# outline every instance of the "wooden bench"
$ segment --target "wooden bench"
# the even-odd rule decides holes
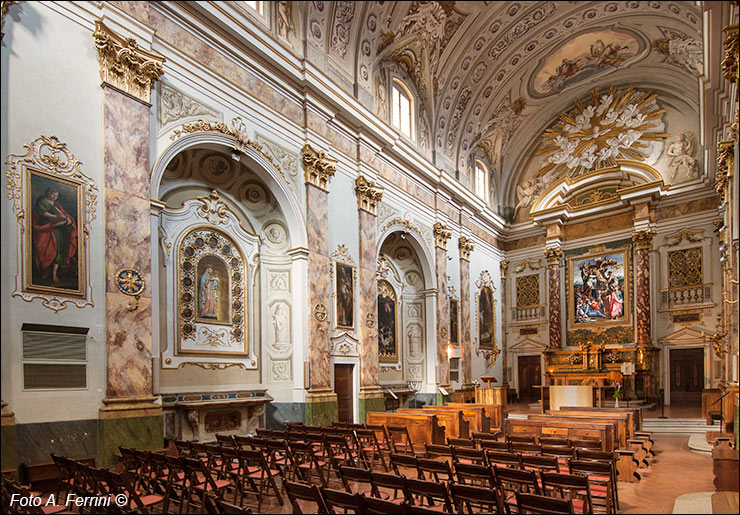
[[[464,419],[467,420],[471,434],[474,432],[490,432],[490,423],[489,418],[485,415],[485,411],[483,407],[455,406],[444,405],[446,406],[423,406],[423,409],[428,410],[440,410],[460,411],[462,414]]]
[[[462,412],[456,410],[454,411],[446,409],[436,409],[436,406],[430,406],[422,409],[411,409],[409,408],[396,410],[396,413],[400,414],[407,413],[415,413],[419,412],[426,413],[434,413],[439,420],[440,425],[445,426],[445,437],[462,438],[468,438],[470,435],[470,429],[468,421],[464,418]]]
[[[599,412],[632,413],[634,433],[642,431],[643,418],[642,415],[642,408],[626,408],[605,407],[601,408],[587,407],[561,406],[560,410],[577,411]]]
[[[432,413],[422,413],[422,409],[414,413],[372,412],[366,412],[366,424],[393,426],[405,426],[408,430],[411,441],[415,444],[419,445],[424,443],[445,444],[445,428],[440,422],[436,415]]]
[[[489,431],[494,431],[502,428],[503,421],[506,417],[506,412],[503,406],[499,405],[483,404],[469,404],[456,403],[447,403],[446,406],[453,407],[462,407],[471,408],[469,407],[483,408],[485,416],[488,417]]]
[[[632,432],[630,416],[626,414],[605,414],[577,411],[549,410],[543,415],[536,415],[545,417],[552,416],[562,418],[572,418],[580,420],[582,419],[590,421],[601,422],[613,422],[616,424],[615,431],[615,443],[617,447],[626,447]],[[533,418],[535,415],[531,415],[527,418]]]
[[[33,490],[48,492],[54,491],[61,476],[61,472],[53,461],[38,462],[22,463],[20,469],[22,483],[31,486]],[[89,466],[95,466],[95,458],[91,456],[84,456],[80,457],[72,457],[71,459],[82,463]]]
[[[586,438],[599,440],[603,451],[614,452],[615,428],[615,423],[592,423],[583,421],[575,422],[571,419],[567,421],[558,421],[549,417],[544,420],[526,419],[506,419],[504,426],[505,433],[511,436],[526,434],[533,434],[538,436],[559,436],[574,439]]]

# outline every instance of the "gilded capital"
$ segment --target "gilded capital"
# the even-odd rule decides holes
[[[470,254],[474,249],[474,245],[471,239],[464,236],[461,236],[458,241],[459,250],[460,254],[460,259],[467,260],[465,261],[470,261]]]
[[[500,263],[500,270],[502,279],[505,279],[509,264],[509,260],[502,260]]]
[[[632,240],[634,244],[636,250],[650,250],[652,246],[652,240],[654,236],[654,232],[648,228],[644,230],[637,231],[632,234]]]
[[[317,151],[307,143],[303,146],[301,150],[305,174],[305,182],[313,185],[327,192],[328,192],[328,183],[329,177],[333,176],[336,171],[337,160],[328,156],[325,151]]]
[[[363,210],[373,215],[377,215],[377,202],[381,201],[383,193],[383,188],[377,185],[372,181],[367,180],[364,176],[358,176],[356,179],[356,192],[358,207],[358,209]]]
[[[96,20],[96,26],[94,34],[95,44],[98,51],[101,80],[133,96],[146,103],[150,103],[150,93],[154,82],[164,73],[163,66],[165,59],[161,54],[140,48],[135,39],[122,37],[111,30],[100,20]]]
[[[440,222],[436,222],[433,226],[435,241],[435,246],[443,250],[447,250],[447,242],[452,236],[452,231]]]
[[[725,201],[724,194],[727,190],[728,182],[728,177],[732,175],[734,162],[734,141],[730,140],[718,142],[717,157],[717,169],[715,183],[715,189],[720,196],[722,201]]]
[[[738,66],[739,62],[738,49],[739,42],[738,33],[738,24],[723,27],[723,31],[727,34],[724,41],[724,57],[721,64],[725,79],[733,83],[737,83],[738,79]]]
[[[554,247],[552,248],[545,249],[545,257],[548,265],[559,265],[561,259],[563,255],[563,250],[559,247]]]

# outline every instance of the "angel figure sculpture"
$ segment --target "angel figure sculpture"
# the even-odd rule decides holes
[[[694,138],[682,132],[675,142],[668,147],[666,154],[669,158],[668,167],[671,175],[669,180],[673,181],[679,177],[686,176],[690,179],[698,178],[699,174],[698,171],[697,160],[694,156],[695,150]]]

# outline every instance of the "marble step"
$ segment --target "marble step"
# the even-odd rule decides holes
[[[652,418],[645,418],[643,421],[643,430],[658,433],[687,434],[699,434],[703,435],[709,431],[720,431],[720,425],[718,421],[711,425],[707,425],[705,419],[668,418],[664,419]]]

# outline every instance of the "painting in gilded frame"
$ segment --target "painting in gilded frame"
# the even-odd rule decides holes
[[[480,349],[494,350],[495,346],[495,302],[493,296],[493,291],[491,287],[487,286],[483,286],[480,290],[478,299],[479,345]]]
[[[84,296],[85,286],[83,232],[79,226],[80,222],[83,218],[83,184],[51,175],[41,171],[27,168],[26,172],[27,196],[26,205],[30,207],[31,215],[26,217],[25,239],[24,243],[26,264],[25,290],[47,294],[80,297]]]
[[[455,345],[459,345],[459,300],[452,298],[450,300],[450,344]]]
[[[569,257],[569,277],[568,320],[570,329],[593,326],[622,325],[630,322],[630,304],[629,273],[630,267],[629,252],[625,249],[590,255]]]
[[[382,363],[394,363],[398,361],[398,306],[396,294],[391,284],[386,281],[378,281],[378,288],[377,306],[378,312],[378,349],[379,361]]]
[[[335,281],[336,303],[335,309],[336,317],[336,327],[347,329],[354,329],[354,292],[355,288],[354,277],[354,266],[338,262],[335,265]]]

